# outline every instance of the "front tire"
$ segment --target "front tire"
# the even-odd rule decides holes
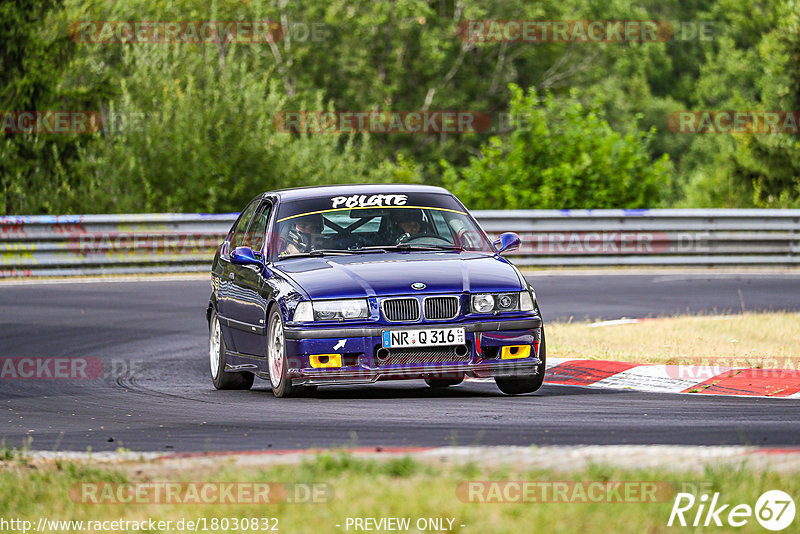
[[[247,372],[225,372],[226,360],[226,350],[224,340],[221,333],[221,327],[216,312],[212,312],[209,324],[209,362],[212,381],[216,389],[221,390],[250,390],[254,381],[254,374]]]
[[[280,398],[290,396],[299,392],[299,388],[293,387],[291,381],[288,377],[288,365],[283,324],[280,312],[277,305],[272,307],[269,314],[267,336],[267,356],[271,388],[275,397]]]
[[[542,336],[539,349],[539,358],[541,362],[537,367],[537,374],[532,376],[520,377],[496,377],[495,381],[498,387],[504,394],[515,395],[530,393],[537,391],[542,385],[546,369],[546,346],[544,329],[542,329]]]

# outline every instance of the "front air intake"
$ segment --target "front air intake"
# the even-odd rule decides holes
[[[420,319],[420,310],[419,301],[414,298],[400,298],[398,299],[387,299],[382,302],[382,308],[385,319],[393,322],[410,321],[416,321]]]
[[[457,346],[425,347],[393,348],[391,349],[379,348],[376,353],[376,363],[380,366],[431,364],[462,363],[468,363],[471,359],[471,353],[470,348],[466,345],[458,345]]]
[[[424,314],[426,319],[433,320],[448,320],[453,319],[458,315],[460,306],[459,297],[453,296],[448,296],[444,297],[428,297],[424,299]]]

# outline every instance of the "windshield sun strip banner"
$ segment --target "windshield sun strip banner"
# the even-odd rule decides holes
[[[309,198],[294,198],[281,203],[276,217],[279,222],[303,215],[318,214],[347,209],[372,209],[395,208],[440,209],[462,214],[467,214],[464,207],[453,195],[439,193],[408,191],[389,191],[384,193],[358,193],[352,194],[346,193],[328,196],[316,196]]]
[[[463,215],[467,215],[464,211],[446,208],[420,205],[402,205],[398,206],[360,206],[349,208],[333,208],[306,212],[296,214],[278,219],[278,223],[288,220],[304,216],[339,211],[350,211],[360,209],[395,209],[399,208],[414,209],[422,209],[442,211],[457,213]]]

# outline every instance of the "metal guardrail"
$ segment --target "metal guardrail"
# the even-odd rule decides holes
[[[474,212],[483,227],[490,235],[510,230],[519,233],[523,244],[514,262],[518,265],[558,266],[681,265],[710,266],[739,265],[800,265],[800,210],[722,209],[644,209],[640,210],[555,210],[485,211]]]
[[[746,265],[800,265],[800,210],[753,210],[688,209],[680,210],[497,210],[472,212],[484,228],[493,237],[505,231],[520,233],[522,248],[510,256],[518,266],[694,265],[703,266]],[[215,247],[225,236],[237,214],[140,214],[136,215],[0,216],[0,278],[118,273],[189,272],[207,270]]]
[[[225,236],[238,213],[217,215],[197,214],[75,215],[61,216],[12,216],[0,217],[0,278],[73,275],[150,273],[203,271],[208,269],[215,248]]]

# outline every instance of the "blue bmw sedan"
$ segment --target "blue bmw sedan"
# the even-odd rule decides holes
[[[379,380],[424,379],[430,387],[446,387],[460,384],[466,377],[493,377],[500,390],[508,394],[530,393],[540,388],[544,377],[546,348],[542,319],[534,292],[521,273],[501,254],[517,249],[521,243],[516,233],[504,233],[493,243],[458,199],[443,188],[419,185],[377,185],[373,184],[300,188],[267,192],[256,197],[245,207],[216,252],[212,266],[212,290],[207,309],[210,373],[216,389],[250,389],[256,376],[269,381],[276,398],[303,394],[325,385],[374,383]]]

